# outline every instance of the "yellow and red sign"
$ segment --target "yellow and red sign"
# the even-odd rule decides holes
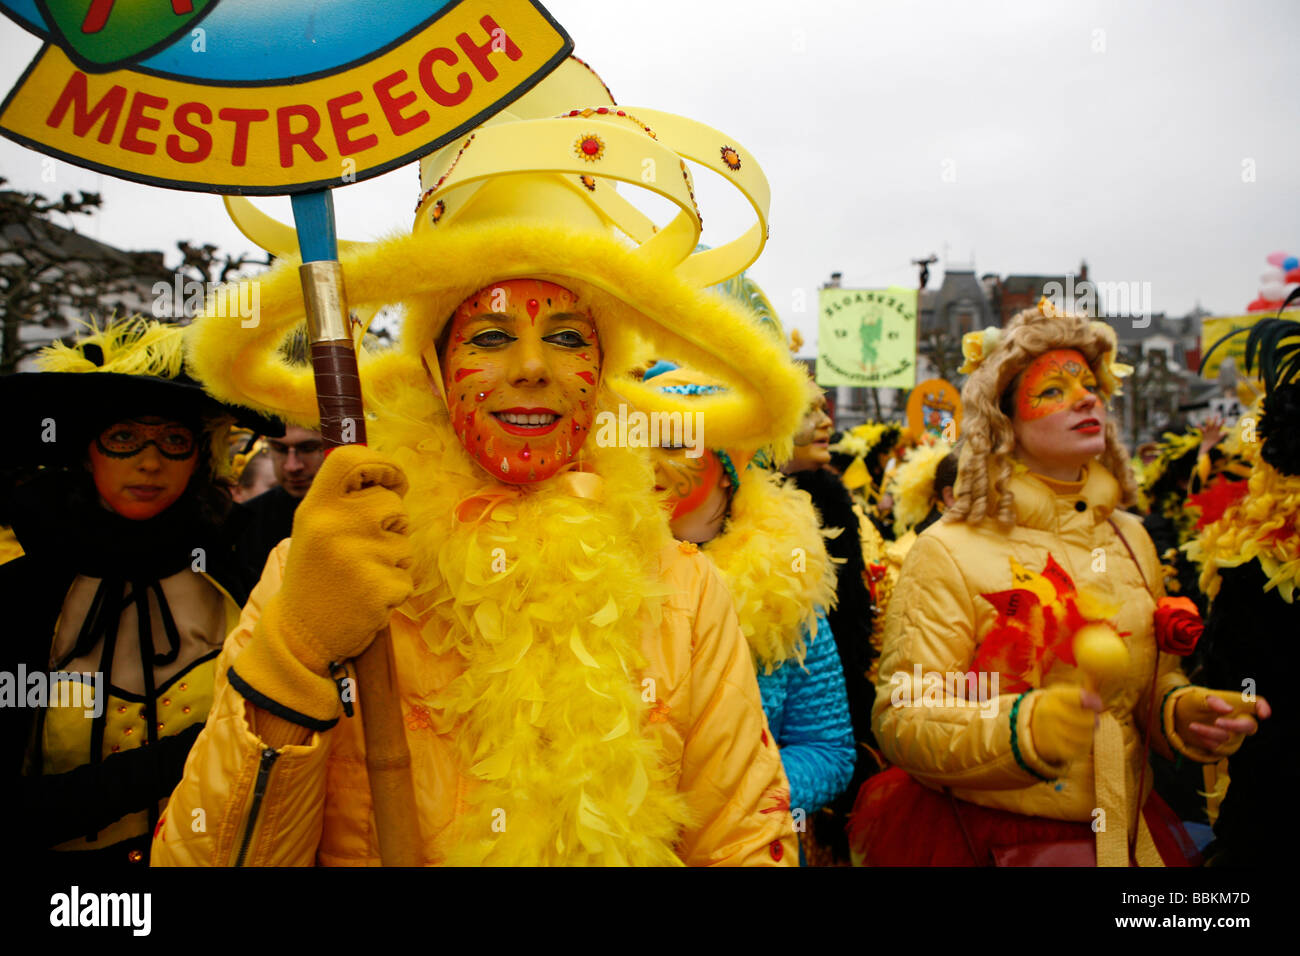
[[[1254,326],[1260,319],[1276,317],[1274,313],[1257,312],[1244,315],[1202,319],[1201,340],[1201,353],[1206,356],[1214,346],[1222,341],[1209,357],[1209,363],[1201,374],[1203,378],[1217,379],[1224,359],[1232,359],[1240,375],[1248,376],[1245,367],[1245,349],[1249,333],[1244,331]],[[1300,312],[1281,313],[1281,317],[1300,321]]]
[[[906,408],[909,430],[915,437],[927,432],[935,437],[954,443],[960,433],[962,417],[962,405],[959,391],[944,379],[934,378],[920,383],[910,393]]]
[[[97,72],[84,51],[60,41],[56,30],[0,109],[0,133],[42,152],[131,180],[176,188],[247,194],[281,194],[319,189],[365,179],[409,162],[469,130],[533,86],[569,54],[573,44],[542,7],[528,0],[466,0],[448,5],[423,5],[423,24],[386,45],[314,71],[289,77],[233,80],[188,76],[135,63],[129,68]],[[238,0],[212,1],[213,12],[179,42],[190,60],[199,61],[188,48],[202,39],[209,58],[223,55],[203,32],[248,9]],[[240,28],[248,35],[257,16],[267,17],[270,5],[247,15]],[[178,53],[166,62],[185,63]]]

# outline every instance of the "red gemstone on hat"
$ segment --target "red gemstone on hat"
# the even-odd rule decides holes
[[[589,138],[583,140],[581,148],[584,153],[588,155],[593,155],[597,153],[599,149],[599,144],[595,139]]]
[[[595,111],[599,114],[606,114],[609,112],[607,107],[600,107]]]
[[[779,840],[773,840],[769,847],[770,854],[773,860],[778,862],[783,858],[784,852],[783,846]]]

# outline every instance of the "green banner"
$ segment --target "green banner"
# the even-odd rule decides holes
[[[816,380],[819,385],[912,388],[915,384],[917,291],[909,288],[891,287],[883,290],[829,288],[821,289],[819,299],[819,346]]]

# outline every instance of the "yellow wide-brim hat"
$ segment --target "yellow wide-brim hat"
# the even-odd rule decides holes
[[[597,321],[604,350],[603,400],[625,400],[646,411],[703,411],[713,439],[726,446],[759,446],[795,429],[803,411],[804,384],[781,341],[762,330],[753,309],[707,287],[735,277],[756,259],[766,240],[769,191],[763,171],[741,143],[693,120],[654,110],[617,106],[598,76],[573,57],[535,88],[473,132],[421,161],[422,191],[412,232],[375,243],[339,243],[349,307],[366,316],[386,305],[403,307],[399,346],[389,351],[358,355],[364,397],[407,384],[443,390],[433,345],[459,303],[497,281],[525,277],[551,280],[576,292]],[[227,204],[244,233],[284,261],[255,280],[260,308],[255,324],[212,308],[189,329],[187,353],[191,368],[214,396],[311,426],[318,418],[310,370],[287,366],[277,351],[284,337],[304,321],[294,231],[255,210],[246,200],[229,200]],[[696,251],[702,224],[687,159],[721,174],[748,198],[756,221],[740,235],[712,249]],[[626,375],[647,345],[724,382],[727,391],[700,398],[667,395]],[[615,183],[649,190],[674,204],[675,216],[659,226],[617,192]]]

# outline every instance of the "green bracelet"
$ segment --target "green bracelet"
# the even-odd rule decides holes
[[[1010,737],[1012,753],[1018,765],[1024,770],[1041,781],[1050,782],[1055,778],[1047,777],[1039,773],[1027,764],[1020,750],[1018,739],[1018,715],[1021,703],[1034,690],[1030,689],[1018,696],[1013,705],[1010,712]]]

